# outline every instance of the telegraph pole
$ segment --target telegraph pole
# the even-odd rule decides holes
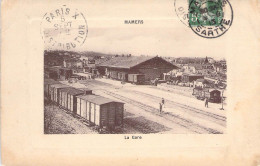
[[[224,97],[223,96],[224,90],[223,88],[222,95],[222,99],[221,97],[222,104],[222,108],[219,110],[224,110],[223,105]]]

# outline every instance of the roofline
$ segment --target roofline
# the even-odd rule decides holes
[[[108,102],[104,102],[103,104],[112,103],[117,103],[126,104],[124,103],[119,101],[115,101],[113,100],[102,96],[93,94],[88,94],[91,95],[92,95],[100,97],[111,100],[113,101]],[[83,95],[79,95],[75,97],[85,100],[88,100],[83,98],[85,97],[83,96],[87,96],[89,95],[81,94]],[[96,102],[95,104],[97,104]],[[99,105],[99,104],[98,103],[98,105]]]
[[[145,61],[131,67],[117,66],[111,66],[99,64],[97,64],[97,66],[108,67],[113,68],[117,68],[130,69],[136,67],[136,66],[141,64],[156,57],[158,57],[156,56],[154,57],[152,57],[146,60]],[[105,62],[107,62],[106,60]],[[137,57],[138,57],[138,56],[137,55]],[[110,60],[111,60],[111,59],[110,58]],[[109,61],[109,60],[108,59],[108,61]]]
[[[172,66],[173,66],[180,69],[180,67],[178,67],[178,66],[171,63],[160,57],[156,56],[150,56],[152,57],[140,63],[130,67],[118,66],[111,66],[99,64],[96,65],[99,67],[103,67],[114,68],[129,69],[135,68],[135,67],[144,63],[155,58],[160,58],[161,59]]]
[[[158,58],[159,58],[166,62],[172,64],[170,65],[174,65],[160,57],[156,56],[153,57],[152,57],[143,62],[140,63],[136,65],[131,67],[132,68],[136,67],[137,66],[141,65],[146,62],[153,59]]]
[[[62,91],[67,91],[68,93],[73,92],[77,91],[75,92],[78,94],[84,93],[82,94],[86,93],[82,90],[76,89],[78,88],[70,87],[65,87],[60,90]]]
[[[117,66],[113,66],[103,65],[99,65],[97,64],[98,67],[103,67],[114,68],[118,68],[127,69],[131,69],[131,67]]]

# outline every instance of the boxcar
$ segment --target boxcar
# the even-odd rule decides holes
[[[60,89],[59,96],[59,105],[68,110],[72,112],[76,112],[76,99],[77,101],[76,97],[77,95],[81,95],[85,94],[85,92],[81,90],[80,90],[70,87],[66,88],[64,88]]]
[[[61,84],[59,82],[52,79],[44,79],[44,95],[48,98],[50,98],[50,92],[49,94],[50,90],[50,85],[57,84]]]
[[[210,99],[209,100],[209,102],[216,103],[220,103],[221,101],[221,92],[219,90],[213,89],[206,89],[198,88],[194,88],[193,91],[193,95],[196,96],[197,99],[204,100],[206,98]]]
[[[50,94],[51,100],[57,103],[58,103],[59,99],[59,91],[60,89],[70,87],[70,86],[63,84],[52,84],[54,85],[50,85]]]
[[[144,84],[145,82],[145,75],[143,74],[128,74],[128,81],[135,84]]]
[[[123,124],[123,119],[124,103],[115,101],[112,100],[101,96],[95,95],[82,95],[80,96],[76,96],[77,100],[77,115],[78,115],[84,118],[89,122],[99,127],[100,128],[106,127],[110,129],[114,129],[115,127],[120,126]]]
[[[221,103],[221,92],[219,90],[213,89],[214,90],[210,90],[210,91],[205,93],[205,97],[206,95],[208,97],[210,102],[215,103]]]

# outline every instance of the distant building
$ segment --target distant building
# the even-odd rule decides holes
[[[190,74],[184,73],[182,76],[182,82],[187,83],[188,82],[192,82],[198,79],[202,79],[205,77],[202,75],[194,74]]]
[[[209,57],[206,56],[204,63],[211,63],[211,64],[215,63],[215,60],[213,58]]]
[[[185,73],[190,73],[197,74],[202,73],[203,67],[203,65],[201,64],[188,64],[186,65],[185,65],[181,68],[183,68]]]
[[[63,66],[67,68],[83,68],[83,61],[82,61],[79,59],[74,58],[72,59],[65,59],[63,62]]]
[[[203,64],[202,64],[203,69],[210,69],[210,70],[213,70],[214,69],[214,67],[212,63],[210,63],[211,60],[208,60],[213,58],[208,58],[206,57]],[[212,62],[214,62],[212,61]]]
[[[216,61],[212,58],[208,58],[209,63],[214,64],[215,62]]]
[[[194,81],[194,88],[202,88],[202,89],[210,86],[208,85],[210,84],[206,79],[198,79]]]
[[[84,66],[86,66],[88,64],[95,64],[95,59],[96,58],[92,57],[81,56],[80,60],[82,61]]]
[[[72,70],[68,68],[65,68],[60,66],[56,66],[48,67],[46,66],[44,69],[44,75],[46,78],[50,78],[56,80],[65,80],[69,79],[72,75]]]
[[[218,62],[220,65],[223,71],[226,71],[227,67],[226,62],[225,60],[222,60]]]
[[[159,78],[162,74],[178,68],[176,65],[174,65],[159,57],[139,56],[126,56],[122,57],[116,57],[104,62],[97,65],[100,74],[105,75],[113,79],[121,80],[124,81],[128,81],[128,74],[143,74],[146,82],[147,81],[154,80],[154,79]]]
[[[172,63],[183,64],[194,64],[192,63],[198,64],[202,64],[205,60],[205,58],[193,57],[178,57],[180,58],[175,58],[171,60]]]

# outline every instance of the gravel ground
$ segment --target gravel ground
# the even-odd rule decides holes
[[[45,124],[45,128],[44,130],[45,134],[93,134],[98,133],[92,128],[87,126],[77,119],[72,116],[72,115],[67,113],[56,106],[52,107],[54,106],[47,105],[49,106],[45,106],[44,113],[45,121],[44,119]]]

